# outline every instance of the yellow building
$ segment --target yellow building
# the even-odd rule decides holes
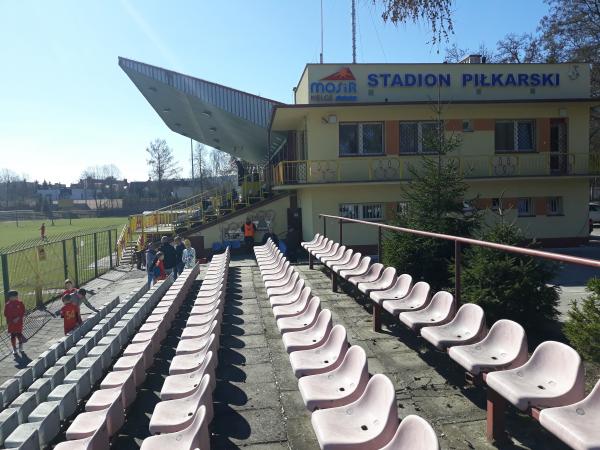
[[[590,97],[590,70],[587,64],[482,64],[476,56],[457,64],[307,64],[294,91],[296,104],[284,104],[232,90],[224,95],[249,96],[234,108],[202,94],[203,84],[195,92],[177,80],[176,76],[225,89],[229,88],[167,71],[171,78],[156,73],[160,69],[123,59],[121,65],[168,125],[175,131],[211,145],[209,130],[224,129],[230,132],[215,140],[221,149],[244,159],[259,160],[261,155],[270,161],[272,189],[292,193],[281,210],[289,206],[300,208],[303,235],[306,240],[323,229],[317,214],[323,213],[379,221],[389,221],[403,206],[403,188],[411,179],[410,167],[418,169],[423,157],[431,154],[426,137],[442,121],[445,134],[460,137],[461,146],[445,157],[454,159],[469,185],[468,196],[487,209],[487,220],[494,220],[494,211],[501,204],[509,220],[515,220],[527,235],[555,245],[575,244],[588,240],[589,177],[598,170],[598,163],[589,153],[589,108],[599,103]],[[144,87],[149,81],[140,78],[140,73],[156,82],[161,80],[173,91],[171,99],[181,102],[180,108],[170,102],[168,115]],[[359,246],[375,245],[377,236],[363,227],[349,225],[344,228],[344,243]],[[178,120],[173,122],[173,110],[182,110]],[[194,107],[189,95],[194,95],[199,107]],[[337,229],[327,231],[335,238]],[[245,128],[233,121],[241,119]],[[278,215],[284,221],[285,211]]]

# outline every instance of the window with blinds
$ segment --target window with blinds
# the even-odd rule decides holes
[[[518,151],[530,152],[535,150],[535,120],[502,120],[495,123],[495,149],[497,152]]]

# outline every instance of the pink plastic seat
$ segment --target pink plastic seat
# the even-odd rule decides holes
[[[201,326],[197,326],[185,327],[180,338],[181,341],[186,340],[191,340],[200,338],[208,334],[210,334],[210,330],[215,330],[215,334],[220,333],[220,327],[221,323],[218,318],[219,310],[213,312],[212,318],[212,322],[206,324]]]
[[[454,297],[449,292],[443,291],[438,291],[433,297],[428,306],[421,310],[417,311],[402,312],[399,316],[400,321],[413,330],[419,330],[422,326],[442,325],[450,321],[454,314],[456,303]]]
[[[313,253],[313,256],[319,260],[324,257],[330,257],[334,255],[337,251],[340,245],[334,241],[330,241],[330,245],[326,246],[322,251],[316,252]]]
[[[392,315],[397,316],[402,312],[407,311],[414,311],[419,310],[427,306],[429,302],[430,285],[425,282],[421,281],[414,284],[409,293],[405,296],[398,299],[383,299],[384,293],[374,293],[370,296],[372,299],[375,297],[374,301],[379,304]],[[378,297],[380,294],[382,297]]]
[[[307,249],[308,252],[313,255],[317,252],[322,252],[326,250],[332,246],[334,242],[328,239],[329,238],[325,238],[317,245]]]
[[[321,449],[326,450],[378,450],[391,441],[399,422],[397,414],[395,391],[393,384],[385,375],[376,374],[369,381],[363,394],[354,402],[344,406],[314,411],[312,414],[311,421]]]
[[[125,371],[115,371],[109,372],[101,382],[100,387],[101,390],[121,387],[122,399],[125,410],[132,404],[136,397],[136,387],[133,372],[133,370],[127,370]]]
[[[330,265],[331,270],[337,274],[342,270],[351,270],[356,269],[359,265],[362,258],[361,253],[357,252],[352,254],[348,262],[342,263],[342,261],[337,262]]]
[[[150,419],[149,429],[151,434],[166,433],[171,433],[181,431],[189,426],[193,421],[194,414],[200,406],[204,406],[206,410],[205,422],[209,425],[213,418],[213,411],[212,392],[210,388],[210,375],[205,374],[202,378],[198,386],[192,394],[186,397],[170,400],[162,401],[157,403]]]
[[[299,278],[296,282],[293,288],[289,293],[281,295],[272,296],[268,299],[272,307],[280,305],[285,305],[290,304],[295,302],[303,295],[307,295],[306,290],[304,289],[308,289],[308,294],[310,294],[310,288],[305,288],[305,282],[303,278]]]
[[[325,264],[326,265],[331,262],[333,261],[337,261],[341,260],[344,256],[346,249],[346,247],[342,245],[339,245],[335,253],[329,256],[322,256],[320,259],[321,263]]]
[[[218,326],[218,321],[213,321],[210,329],[208,333],[200,337],[194,339],[190,339],[180,340],[176,348],[176,355],[186,355],[200,352],[204,350],[211,340],[211,336],[213,333],[216,337],[216,329]]]
[[[286,276],[290,271],[289,269],[291,268],[289,261],[285,260],[286,261],[282,261],[279,269],[270,273],[262,275],[263,282],[280,280]]]
[[[210,323],[212,323],[212,320],[213,314],[208,314],[204,315],[197,315],[189,316],[189,317],[186,323],[186,328],[185,330],[190,327],[201,327],[205,326]]]
[[[205,374],[210,375],[211,391],[213,391],[216,385],[215,372],[217,361],[216,354],[209,350],[205,355],[201,365],[197,370],[184,374],[170,375],[166,377],[161,390],[160,396],[161,400],[171,400],[186,397],[192,394],[199,385],[200,381]]]
[[[109,436],[113,436],[120,428],[124,422],[124,411],[122,405],[120,391],[118,387],[111,390],[112,397],[112,401],[107,408],[78,414],[67,430],[66,437],[69,440],[77,440],[92,437],[95,432],[99,428],[106,422],[107,430]]]
[[[331,312],[327,309],[323,309],[319,314],[314,324],[310,327],[300,331],[289,332],[282,335],[282,340],[287,352],[289,353],[300,350],[305,350],[317,347],[323,343],[327,338],[332,328]]]
[[[396,272],[395,268],[391,267],[387,267],[381,272],[379,277],[373,281],[367,282],[360,282],[357,286],[358,290],[367,295],[372,291],[382,291],[388,289],[392,287],[395,281],[396,277]],[[371,266],[374,267],[375,265]]]
[[[107,429],[106,420],[95,431],[92,436],[82,439],[65,441],[60,443],[53,448],[56,450],[109,450],[109,437]]]
[[[341,406],[354,402],[363,394],[369,379],[367,359],[365,351],[360,346],[354,345],[347,350],[340,365],[328,372],[305,376],[299,379],[298,387],[306,406],[310,411]],[[293,355],[300,352],[294,352]]]
[[[213,302],[211,303],[193,306],[190,312],[190,316],[199,315],[214,314],[218,307],[222,303],[219,298],[215,298]]]
[[[384,268],[383,264],[376,263],[371,265],[365,273],[361,275],[357,275],[346,277],[347,281],[356,286],[360,283],[365,283],[372,282],[376,280],[380,277],[382,272]]]
[[[352,269],[343,269],[339,270],[338,275],[343,278],[347,279],[351,277],[364,275],[369,269],[371,262],[371,257],[363,257],[360,261],[356,267]]]
[[[192,372],[198,370],[203,364],[206,354],[210,351],[216,354],[217,340],[214,334],[212,334],[209,341],[202,351],[192,354],[174,356],[169,367],[169,375],[174,375]]]
[[[456,315],[449,323],[439,326],[427,326],[421,329],[421,336],[433,345],[440,350],[444,350],[448,347],[456,345],[464,345],[480,341],[483,337],[485,333],[485,315],[483,309],[479,306],[475,304],[465,304],[459,308]]]
[[[301,246],[304,248],[309,247],[317,243],[319,240],[321,236],[318,232],[317,235],[316,233],[311,241],[307,241],[301,242]]]
[[[297,378],[331,371],[339,366],[342,362],[348,348],[347,335],[344,327],[338,324],[333,327],[329,335],[322,345],[308,350],[293,351],[290,355],[290,361],[294,374]]]
[[[517,368],[489,373],[486,380],[488,386],[519,409],[525,411],[530,407],[543,408],[561,406],[576,403],[584,398],[584,368],[579,354],[569,346],[555,341],[547,341],[540,344],[535,350],[528,361],[522,366]]]
[[[565,406],[543,409],[540,414],[539,419],[541,425],[574,450],[596,450],[600,449],[600,380],[587,397],[576,403]]]
[[[494,323],[486,337],[479,342],[468,345],[451,346],[448,351],[450,357],[468,372],[474,375],[478,375],[483,372],[487,372],[523,366],[528,358],[526,333],[520,324],[509,320],[503,319]]]
[[[381,290],[376,290],[369,293],[370,299],[375,303],[381,305],[383,301],[394,300],[400,299],[406,297],[411,289],[412,281],[412,277],[408,274],[402,274],[396,278],[392,286],[387,289]]]
[[[312,297],[308,303],[308,306],[305,311],[297,315],[278,319],[276,323],[280,333],[284,333],[298,331],[306,329],[313,325],[317,319],[318,315],[321,310],[320,303],[320,299],[317,297]]]
[[[294,271],[289,281],[284,285],[279,287],[269,288],[266,289],[267,295],[269,297],[283,295],[290,293],[294,288],[296,283],[300,277],[298,272]]]
[[[288,267],[283,277],[277,280],[263,281],[266,288],[276,288],[280,287],[285,286],[290,283],[290,282],[295,271],[293,267]]]
[[[210,440],[206,418],[206,407],[200,406],[194,415],[191,424],[181,431],[172,433],[167,433],[155,436],[151,436],[143,440],[140,450],[181,450],[210,449]]]
[[[112,370],[115,371],[127,371],[132,370],[136,387],[137,386],[140,386],[145,379],[146,374],[143,355],[139,354],[140,355],[124,356],[120,357],[115,363]]]
[[[153,344],[150,340],[145,342],[137,343],[132,343],[127,346],[123,351],[123,356],[130,356],[142,354],[144,358],[144,366],[146,370],[153,365],[153,359],[154,355],[153,348]]]
[[[273,307],[273,314],[276,320],[287,317],[295,316],[305,311],[308,306],[311,297],[311,293],[310,288],[306,287],[305,289],[308,291],[308,295],[300,295],[297,301],[289,304],[276,306]]]
[[[332,268],[333,266],[337,266],[344,265],[350,262],[354,253],[352,249],[346,249],[343,254],[339,259],[326,261],[325,264],[327,267]]]
[[[439,450],[439,444],[436,433],[428,422],[419,416],[415,415],[409,415],[404,418],[399,425],[395,434],[390,443],[380,450]]]

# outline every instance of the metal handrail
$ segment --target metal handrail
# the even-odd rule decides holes
[[[596,268],[600,268],[600,261],[591,259],[559,254],[550,252],[496,243],[470,238],[407,228],[356,219],[347,218],[339,216],[324,214],[319,214],[318,217],[323,219],[323,235],[326,236],[327,224],[327,219],[337,220],[339,225],[340,239],[340,246],[342,243],[342,227],[344,223],[355,223],[378,228],[378,250],[379,258],[381,261],[382,235],[382,230],[389,230],[394,232],[411,234],[426,237],[445,240],[454,242],[455,246],[455,296],[458,303],[461,299],[461,249],[462,245],[473,245],[497,250],[512,253],[551,260]]]

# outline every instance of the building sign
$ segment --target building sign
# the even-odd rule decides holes
[[[311,101],[322,102],[351,102],[357,100],[357,93],[356,80],[350,68],[345,67],[336,72],[310,84],[310,95]]]
[[[463,73],[454,83],[458,83],[462,87],[558,87],[560,84],[560,73],[493,73],[489,74],[479,73]],[[449,87],[453,85],[453,79],[450,73],[441,74],[427,73],[370,73],[367,77],[369,87]]]

